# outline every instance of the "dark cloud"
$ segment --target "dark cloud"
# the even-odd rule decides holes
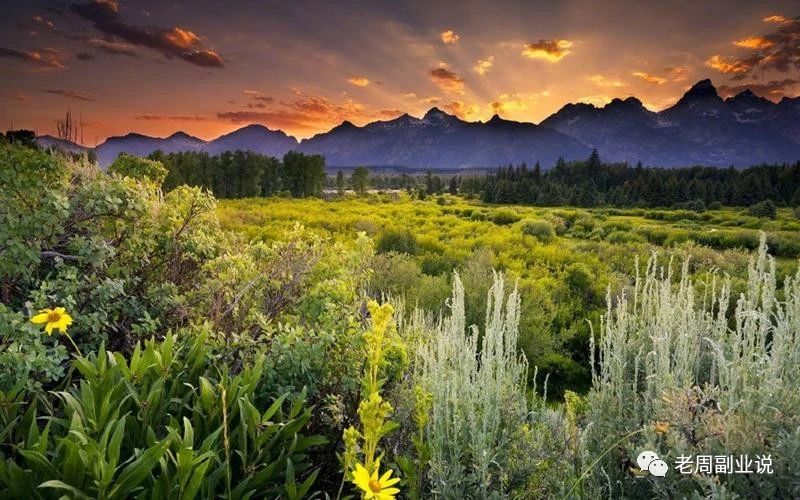
[[[89,38],[85,40],[86,44],[92,47],[100,50],[106,53],[114,55],[124,55],[133,57],[137,57],[136,47],[127,43],[117,42],[99,38]]]
[[[737,56],[725,57],[718,54],[713,55],[706,61],[706,65],[724,73],[733,75],[733,80],[742,80],[759,73],[770,71],[785,73],[791,70],[800,69],[800,17],[791,19],[780,16],[771,16],[763,19],[775,27],[772,32],[762,35],[747,37],[733,42],[735,46],[747,51],[743,56]]]
[[[37,66],[41,69],[64,69],[65,67],[61,59],[61,54],[58,50],[46,48],[29,51],[0,47],[0,57],[10,58]]]
[[[164,28],[149,26],[138,26],[124,22],[119,15],[118,6],[115,0],[94,0],[87,3],[74,4],[70,6],[72,12],[84,19],[93,23],[94,28],[103,33],[132,45],[145,47],[159,52],[167,58],[177,57],[197,66],[220,68],[224,66],[223,58],[214,51],[203,46],[201,37],[189,30],[180,27]]]
[[[55,31],[54,23],[40,16],[37,15],[32,17],[29,26],[28,30],[29,34],[33,35],[37,35],[39,31]]]
[[[77,52],[76,55],[77,59],[81,60],[82,61],[92,61],[95,59],[93,54],[85,52]]]
[[[44,92],[65,97],[78,100],[87,101],[95,101],[95,98],[92,96],[82,92],[64,89],[48,89]]]
[[[430,70],[431,80],[444,90],[458,93],[462,92],[464,88],[464,79],[454,72],[444,67],[440,67]]]
[[[800,82],[795,79],[788,78],[781,80],[775,80],[765,83],[752,83],[737,85],[723,85],[718,88],[719,93],[724,97],[732,96],[749,89],[754,93],[760,96],[773,100],[778,100],[785,96],[792,96],[796,93],[792,91]]]

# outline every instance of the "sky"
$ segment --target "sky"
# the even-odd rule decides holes
[[[0,21],[0,129],[29,128],[40,134],[55,134],[55,121],[69,111],[83,123],[83,144],[92,146],[111,136],[134,132],[163,137],[180,130],[207,140],[254,122],[304,139],[348,120],[358,125],[394,118],[405,112],[418,117],[434,106],[469,121],[486,120],[497,114],[506,119],[538,123],[570,101],[603,105],[615,97],[637,96],[652,111],[672,106],[693,83],[709,77],[724,97],[748,88],[773,101],[800,95],[800,7],[796,0],[766,1],[611,0],[607,1],[391,1],[137,0],[3,0]]]

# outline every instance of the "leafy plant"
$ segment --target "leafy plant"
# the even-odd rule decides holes
[[[311,417],[311,410],[303,407],[304,393],[289,404],[286,394],[274,400],[264,411],[255,397],[263,363],[248,367],[233,376],[225,366],[213,366],[212,349],[203,332],[184,332],[181,337],[169,334],[162,343],[151,340],[135,347],[128,361],[122,354],[100,351],[73,361],[82,380],[58,393],[54,410],[46,418],[32,419],[26,437],[14,445],[13,457],[5,458],[6,472],[0,475],[1,492],[28,498],[51,498],[66,493],[75,498],[128,498],[146,492],[156,498],[174,497],[183,498],[248,498],[254,494],[298,498],[308,493],[316,475],[307,461],[307,450],[325,441],[317,437],[304,437],[299,433]]]

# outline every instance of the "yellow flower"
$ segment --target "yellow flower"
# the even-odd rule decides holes
[[[670,426],[669,422],[657,421],[656,421],[654,425],[654,429],[656,433],[660,434],[664,434],[665,433],[669,430]]]
[[[363,499],[388,500],[393,500],[400,490],[391,486],[399,482],[400,478],[391,478],[392,470],[388,470],[379,478],[380,461],[375,461],[374,471],[371,475],[363,465],[358,463],[353,474],[353,481],[356,486],[363,491]]]
[[[54,309],[41,309],[38,314],[34,316],[30,319],[31,322],[37,324],[45,324],[45,332],[49,335],[51,335],[53,330],[56,329],[65,334],[68,326],[72,324],[72,319],[70,315],[65,312],[65,308],[61,307],[57,307]]]

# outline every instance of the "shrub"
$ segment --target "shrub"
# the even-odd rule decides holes
[[[121,153],[108,168],[108,173],[119,175],[123,177],[130,177],[139,180],[148,180],[152,182],[157,186],[161,186],[168,173],[167,169],[158,161],[133,156],[125,153]]]
[[[517,327],[519,320],[519,296],[515,289],[506,298],[503,278],[496,275],[494,285],[489,292],[485,330],[481,337],[476,326],[465,325],[464,290],[458,274],[454,278],[450,316],[437,324],[416,324],[410,328],[430,332],[430,336],[420,344],[417,355],[419,362],[416,383],[431,396],[430,413],[425,433],[430,455],[428,480],[439,496],[457,498],[475,495],[484,498],[505,490],[501,475],[508,462],[508,449],[513,433],[524,422],[528,406],[526,400],[527,361],[517,353]]]
[[[604,317],[599,335],[598,362],[589,399],[591,407],[587,429],[587,457],[598,457],[599,465],[593,472],[596,482],[592,496],[635,497],[681,497],[725,492],[745,496],[797,497],[800,492],[792,459],[800,452],[800,394],[797,390],[800,376],[796,368],[800,354],[800,271],[778,290],[773,259],[767,256],[763,235],[760,248],[749,264],[747,289],[731,308],[731,280],[711,280],[698,286],[691,282],[686,262],[676,284],[671,269],[661,269],[652,257],[643,278],[637,279],[629,296],[621,296]],[[772,455],[774,474],[698,476],[669,474],[664,478],[643,477],[635,480],[620,464],[635,463],[640,450],[653,450],[668,463],[687,455]]]
[[[419,249],[417,239],[413,232],[407,229],[389,229],[381,234],[377,239],[376,250],[380,253],[396,252],[414,255],[418,253]]]
[[[770,200],[766,200],[752,205],[748,208],[748,214],[758,217],[768,218],[775,219],[777,215],[777,208],[774,203]]]
[[[594,279],[592,273],[585,264],[579,262],[571,264],[565,269],[563,277],[565,285],[574,293],[581,296],[585,296],[592,290]]]
[[[551,242],[555,237],[555,231],[552,225],[546,221],[540,220],[524,220],[521,227],[523,233],[534,237],[539,241],[546,244]]]
[[[520,218],[517,214],[512,211],[505,209],[500,209],[494,211],[491,216],[491,221],[498,225],[509,225],[517,222]]]
[[[17,310],[44,308],[55,302],[73,310],[80,308],[83,314],[72,328],[78,344],[92,350],[105,340],[112,349],[127,350],[139,339],[155,334],[158,328],[179,324],[182,295],[195,287],[194,275],[203,263],[219,254],[226,242],[213,211],[217,203],[211,195],[196,188],[181,187],[162,197],[153,181],[104,174],[94,166],[41,152],[8,145],[0,147],[0,179],[9,189],[0,189],[0,263],[1,301]]]

